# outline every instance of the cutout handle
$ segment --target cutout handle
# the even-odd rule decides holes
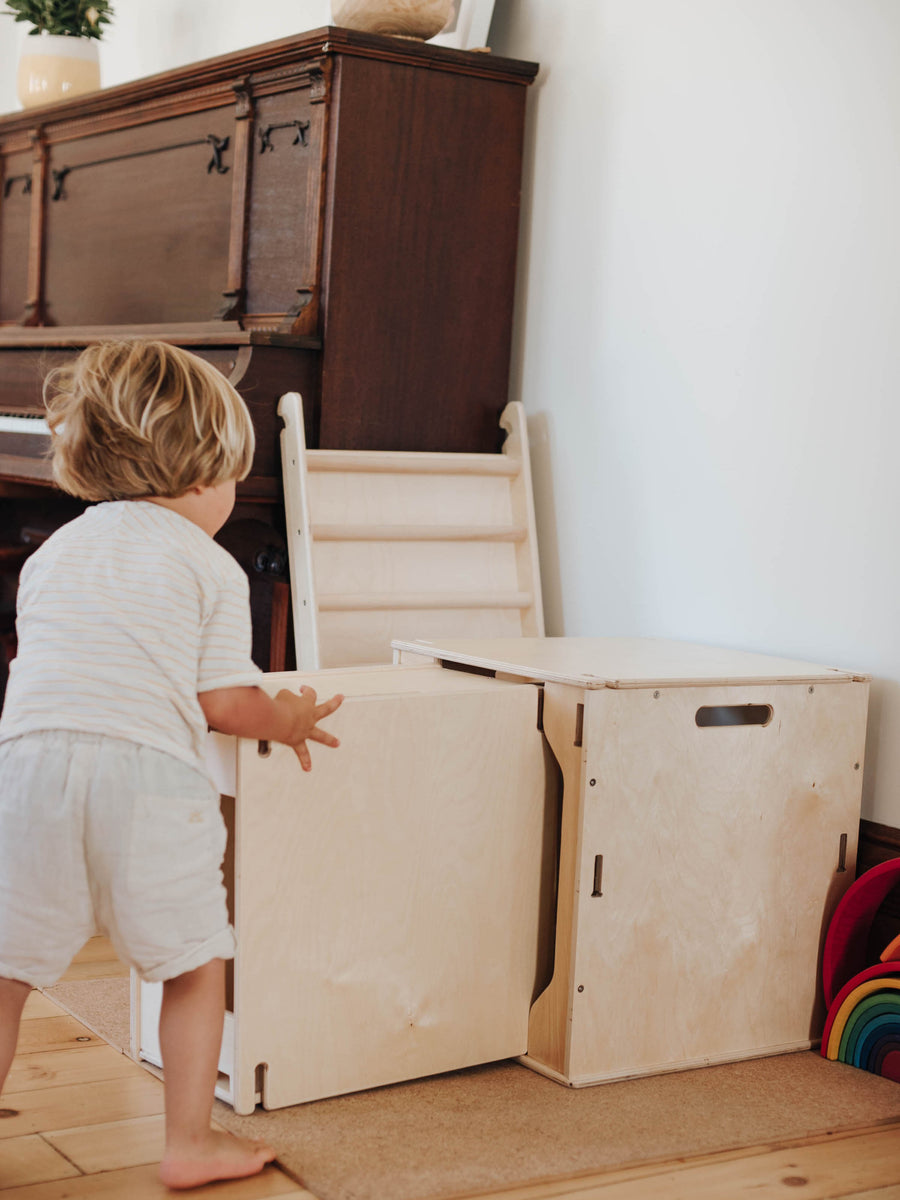
[[[746,704],[743,705],[705,706],[698,708],[695,717],[696,726],[703,728],[756,725],[765,727],[769,724],[773,715],[772,705]]]

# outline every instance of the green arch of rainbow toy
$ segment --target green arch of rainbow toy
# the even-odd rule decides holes
[[[865,980],[851,990],[842,1000],[830,1024],[824,1055],[830,1060],[843,1062],[900,1082],[900,977],[883,976]]]

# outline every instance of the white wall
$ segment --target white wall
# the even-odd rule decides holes
[[[667,636],[799,657],[874,673],[864,816],[900,827],[900,470],[900,72],[900,4],[883,0],[498,0],[491,38],[493,51],[544,63],[532,100],[514,383],[539,438],[536,467],[550,633]]]
[[[573,635],[632,634],[674,637],[788,655],[874,674],[864,816],[900,827],[900,546],[894,531],[900,498],[900,220],[900,7],[895,0],[497,0],[490,40],[495,52],[540,61],[543,70],[531,92],[512,397],[525,400],[534,447],[548,633]],[[100,49],[104,83],[110,84],[328,23],[329,0],[118,0],[116,23]],[[0,109],[16,107],[9,79],[10,24],[0,24]]]
[[[112,86],[193,62],[328,25],[331,20],[331,0],[221,0],[113,0],[114,21],[107,27],[99,47],[102,85]],[[15,65],[19,46],[29,27],[0,14],[0,113],[19,109],[15,85]]]

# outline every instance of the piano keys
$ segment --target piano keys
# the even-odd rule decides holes
[[[17,473],[32,478],[51,480],[52,474],[48,457],[50,446],[50,435],[46,420],[38,413],[0,413],[0,473],[8,477],[14,477]]]
[[[0,433],[8,433],[32,436],[49,436],[49,428],[45,418],[38,414],[20,414],[0,412]]]

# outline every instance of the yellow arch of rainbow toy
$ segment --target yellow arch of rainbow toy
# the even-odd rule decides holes
[[[841,1040],[846,1025],[854,1009],[865,996],[877,991],[890,990],[900,991],[900,978],[886,976],[868,980],[862,983],[845,998],[836,1015],[829,1034],[826,1057],[833,1061],[838,1061]]]

